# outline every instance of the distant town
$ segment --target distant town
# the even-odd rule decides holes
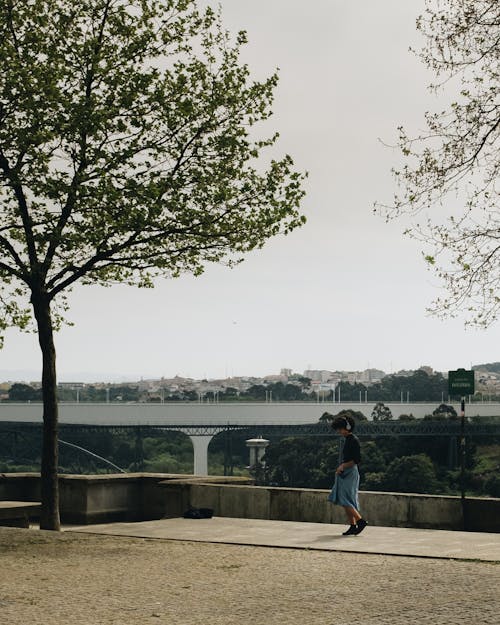
[[[334,371],[322,369],[307,369],[300,374],[284,367],[279,373],[262,376],[244,376],[210,379],[197,379],[179,376],[143,379],[133,382],[98,382],[92,383],[76,381],[59,383],[59,400],[64,401],[135,401],[140,402],[195,401],[217,402],[226,400],[283,401],[303,401],[329,398],[339,401],[366,401],[369,394],[373,400],[398,401],[423,401],[444,398],[447,386],[447,372],[435,372],[431,366],[422,366],[415,370],[402,370],[389,374],[380,369],[370,368],[360,371]],[[472,366],[476,372],[476,401],[496,399],[500,398],[500,362]],[[41,399],[41,382],[10,380],[0,383],[0,401],[37,401]]]

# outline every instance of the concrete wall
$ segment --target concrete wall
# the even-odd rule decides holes
[[[60,502],[60,514],[62,523],[77,524],[103,523],[117,521],[130,521],[149,520],[181,516],[189,506],[190,485],[186,475],[170,474],[133,473],[110,475],[60,475],[59,480]],[[36,473],[25,473],[11,474],[0,474],[0,500],[25,501],[40,501],[40,476]],[[251,481],[246,478],[221,478],[214,479],[223,484],[227,480],[246,485]],[[167,491],[163,485],[172,481],[172,485]]]
[[[188,506],[214,508],[215,516],[328,523],[345,523],[343,510],[327,501],[328,490],[263,487],[252,486],[247,478],[213,477],[203,478],[181,475],[136,473],[128,474],[91,476],[75,475],[60,477],[60,505],[62,522],[82,524],[124,520],[135,521],[181,516]],[[463,529],[462,503],[459,497],[365,491],[360,493],[360,509],[372,525],[457,530]],[[465,503],[465,527],[471,531],[500,532],[500,499],[486,498],[468,498]],[[0,474],[0,500],[40,501],[39,474]]]
[[[217,516],[329,523],[345,523],[345,516],[342,508],[333,505],[327,501],[328,491],[324,490],[211,485],[198,483],[191,485],[190,501],[194,507],[213,507]],[[462,512],[460,498],[425,495],[375,492],[360,492],[360,506],[363,513],[372,525],[444,529],[457,530],[462,528]],[[497,502],[492,506],[496,511],[497,517],[494,530],[491,524],[482,531],[500,531],[500,500],[490,500]],[[476,519],[475,508],[471,499],[470,506],[470,517]],[[482,522],[477,518],[474,522],[474,529],[481,531]],[[482,503],[487,500],[475,500]]]
[[[208,507],[213,508],[217,516],[328,523],[346,523],[343,509],[326,501],[329,491],[316,489],[295,489],[232,485],[207,484],[202,482],[194,482],[190,484],[189,502],[195,507]],[[464,528],[461,497],[364,491],[359,494],[361,511],[371,524],[377,526],[406,527],[435,529],[460,530]],[[465,528],[470,531],[500,532],[500,499],[470,498],[465,501]],[[172,487],[168,484],[164,484],[167,490]]]
[[[81,524],[118,521],[130,521],[162,518],[168,515],[175,516],[179,514],[179,505],[174,509],[170,510],[175,498],[173,494],[167,497],[164,488],[157,486],[160,482],[181,476],[165,474],[144,474],[82,476],[78,475],[61,476],[59,480],[60,490],[60,513],[62,522]],[[39,474],[0,474],[0,500],[40,501],[40,485]]]

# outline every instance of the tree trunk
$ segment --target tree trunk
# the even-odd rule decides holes
[[[60,531],[58,475],[58,414],[56,368],[56,356],[49,298],[44,290],[38,292],[33,292],[31,300],[38,328],[38,335],[43,361],[42,376],[43,414],[43,436],[41,470],[41,504],[40,529]]]

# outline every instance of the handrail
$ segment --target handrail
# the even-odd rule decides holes
[[[70,443],[59,438],[59,442],[70,447],[75,448],[89,455],[102,461],[122,473],[126,473],[127,472],[110,461],[84,448],[73,443]]]

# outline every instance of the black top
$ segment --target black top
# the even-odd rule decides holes
[[[345,442],[343,450],[343,462],[353,461],[358,465],[361,461],[361,452],[359,439],[352,433],[345,438]]]

